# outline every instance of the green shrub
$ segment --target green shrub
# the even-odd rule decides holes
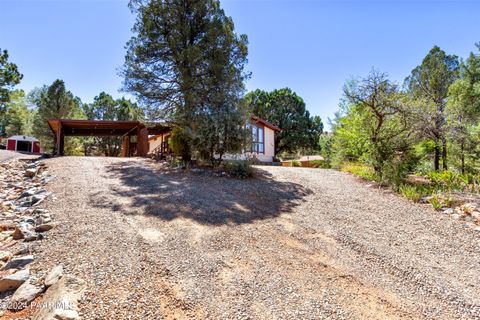
[[[229,175],[236,178],[244,179],[252,177],[254,173],[254,169],[249,161],[230,161],[225,164],[225,168]]]
[[[297,160],[293,160],[292,163],[292,167],[300,167],[302,166],[301,162]]]
[[[429,203],[433,206],[435,210],[440,210],[443,206],[442,200],[441,199],[437,194],[433,194],[431,198],[429,199]]]
[[[364,164],[359,163],[347,162],[349,163],[344,163],[340,169],[343,171],[351,173],[357,176],[366,180],[373,181],[379,181],[379,177],[376,174],[373,168],[368,166]]]
[[[458,191],[462,191],[468,186],[469,182],[469,176],[449,171],[432,171],[427,174],[428,178],[437,189],[442,190],[446,190],[451,191],[455,190]]]
[[[311,160],[310,162],[310,166],[314,168],[330,168],[330,166],[328,162],[324,160]]]
[[[171,149],[176,156],[181,156],[183,160],[190,160],[191,154],[191,138],[183,128],[176,127],[172,129],[172,133],[169,139],[169,144]]]
[[[418,186],[413,185],[402,184],[399,188],[399,192],[405,197],[410,200],[414,202],[419,202],[422,197],[422,192],[421,188],[416,187]]]

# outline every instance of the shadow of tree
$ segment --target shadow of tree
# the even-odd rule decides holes
[[[291,211],[306,196],[313,192],[294,182],[282,182],[274,180],[265,170],[257,169],[257,178],[242,180],[224,177],[216,177],[208,171],[198,173],[161,169],[148,166],[144,162],[134,161],[111,164],[107,169],[107,179],[120,179],[120,184],[112,182],[107,192],[91,194],[91,202],[94,206],[108,208],[126,214],[142,214],[151,215],[167,221],[182,217],[207,225],[240,224],[249,223],[255,220],[271,218]]]

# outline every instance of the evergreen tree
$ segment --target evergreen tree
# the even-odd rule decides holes
[[[248,76],[243,70],[246,63],[247,51],[247,36],[235,34],[233,20],[226,16],[218,0],[172,0],[168,1],[152,0],[148,1],[132,0],[129,5],[138,16],[133,31],[135,35],[127,44],[127,52],[123,74],[125,78],[124,85],[125,90],[134,93],[143,104],[150,106],[149,117],[160,117],[168,120],[178,126],[189,139],[180,139],[191,145],[185,149],[212,159],[212,155],[238,151],[240,147],[238,136],[243,135],[244,118],[238,104],[239,98],[243,91],[243,80]],[[191,156],[184,156],[186,161]]]
[[[432,139],[434,143],[434,170],[440,169],[440,156],[442,159],[443,169],[447,170],[447,153],[446,118],[445,109],[450,85],[458,79],[459,71],[459,64],[458,57],[454,55],[448,55],[442,50],[435,45],[430,51],[419,66],[412,70],[411,75],[406,79],[406,83],[412,95],[423,102],[421,107],[417,113],[417,128],[422,137]]]
[[[55,145],[53,142],[55,138],[48,124],[48,119],[82,119],[84,116],[81,107],[81,100],[70,92],[66,90],[63,80],[55,80],[50,86],[37,90],[32,98],[37,108],[34,119],[33,134],[40,140],[44,150],[50,149],[55,154]],[[65,153],[70,154],[75,153],[80,147],[80,142],[78,138],[72,138],[65,141]]]

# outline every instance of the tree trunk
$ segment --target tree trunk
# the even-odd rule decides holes
[[[434,170],[437,171],[439,170],[440,166],[440,147],[438,143],[438,141],[435,142],[434,153]]]
[[[462,140],[461,145],[461,170],[462,174],[465,174],[465,160],[464,147],[464,143]]]
[[[447,163],[447,142],[444,136],[442,139],[442,158],[443,170],[448,170]]]

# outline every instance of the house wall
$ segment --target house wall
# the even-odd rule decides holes
[[[264,126],[264,153],[257,153],[247,152],[239,154],[229,155],[225,155],[223,159],[230,160],[246,160],[254,158],[261,162],[273,162],[274,154],[274,147],[275,139],[274,141],[275,134],[274,130]],[[154,149],[158,147],[163,141],[167,140],[171,133],[167,133],[162,135],[158,135],[149,139],[149,153],[152,153]]]
[[[273,162],[274,154],[274,144],[275,142],[274,137],[275,131],[267,127],[264,127],[264,145],[265,153],[257,153],[247,152],[239,154],[230,155],[226,155],[224,158],[227,160],[248,160],[254,158],[261,162]]]
[[[149,153],[152,153],[154,149],[161,145],[161,144],[163,140],[163,135],[157,135],[149,139]]]

